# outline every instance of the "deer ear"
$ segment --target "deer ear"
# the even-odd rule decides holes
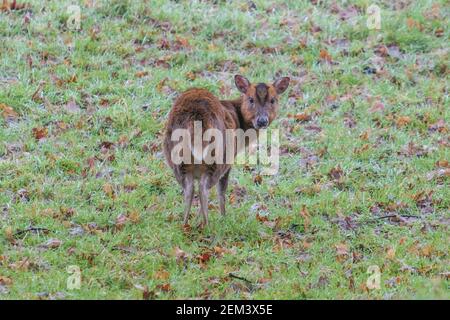
[[[284,92],[288,87],[290,82],[290,78],[288,77],[284,77],[277,79],[273,84],[274,88],[275,87],[277,94],[280,94]]]
[[[247,91],[250,85],[250,84],[249,80],[244,77],[240,75],[235,75],[234,80],[235,80],[235,84],[239,91],[245,94]]]

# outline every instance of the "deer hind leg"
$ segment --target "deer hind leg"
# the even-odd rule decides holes
[[[185,225],[188,223],[194,192],[194,178],[192,174],[193,173],[188,173],[183,176],[183,189],[185,204],[184,217],[183,222]]]
[[[221,215],[224,216],[226,212],[225,211],[225,204],[226,192],[228,184],[230,169],[219,179],[219,183],[217,185],[217,192],[219,199],[219,203]]]
[[[199,183],[199,189],[200,207],[200,211],[203,217],[203,224],[206,226],[208,223],[208,200],[210,185],[210,176],[206,173],[201,176]]]

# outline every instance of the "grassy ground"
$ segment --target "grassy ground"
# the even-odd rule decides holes
[[[144,1],[114,1],[80,1],[82,30],[71,30],[66,27],[71,1],[28,1],[26,9],[0,12],[0,299],[23,298],[126,298],[231,298],[268,299],[341,298],[348,299],[449,298],[449,129],[448,72],[449,8],[444,1],[374,1],[381,9],[381,31],[367,29],[365,10],[373,2],[361,0],[333,3],[329,1],[232,1]],[[194,86],[208,88],[223,98],[238,95],[231,78],[238,72],[255,81],[272,81],[276,75],[290,75],[293,84],[281,100],[281,116],[272,126],[281,129],[282,156],[278,175],[258,177],[258,168],[235,168],[232,173],[227,217],[218,217],[216,196],[212,194],[211,224],[204,232],[196,229],[200,217],[193,218],[191,230],[181,228],[182,194],[161,156],[161,134],[170,105],[179,92]],[[69,266],[79,266],[82,277],[80,289],[68,290]],[[369,289],[367,283],[369,266],[381,269],[380,289]]]

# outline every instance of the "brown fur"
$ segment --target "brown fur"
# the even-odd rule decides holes
[[[221,130],[225,138],[225,129],[245,129],[254,128],[258,118],[261,114],[267,114],[270,123],[275,119],[278,110],[277,97],[278,93],[273,84],[262,84],[252,85],[243,76],[236,76],[235,81],[240,91],[244,93],[241,97],[233,100],[220,100],[207,90],[196,88],[191,89],[181,94],[175,102],[169,114],[163,145],[164,153],[169,166],[173,169],[176,179],[183,188],[186,206],[184,214],[184,224],[188,222],[194,190],[194,179],[199,179],[200,210],[203,216],[204,225],[208,223],[208,193],[212,186],[217,185],[221,214],[225,215],[225,195],[231,164],[192,164],[185,164],[175,165],[171,159],[171,151],[179,141],[171,141],[172,132],[178,128],[191,130],[191,137],[193,136],[192,131],[194,121],[201,121],[203,130],[214,128]],[[280,93],[286,89],[289,82],[289,78],[282,78],[284,87]],[[275,99],[275,103],[271,103],[272,99]],[[249,103],[252,98],[254,103]]]

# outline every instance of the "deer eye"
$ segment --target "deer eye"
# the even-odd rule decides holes
[[[270,103],[273,104],[275,103],[275,98],[271,98]]]
[[[251,96],[249,99],[249,103],[252,104],[254,103],[254,100]]]

